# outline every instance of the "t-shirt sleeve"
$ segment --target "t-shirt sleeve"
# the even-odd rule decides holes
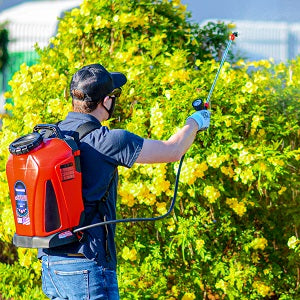
[[[108,160],[117,165],[124,166],[130,168],[134,163],[138,157],[143,146],[144,139],[128,131],[119,129],[108,130],[99,143],[99,148],[100,152],[106,156]]]

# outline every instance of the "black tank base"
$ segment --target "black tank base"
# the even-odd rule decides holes
[[[16,234],[14,235],[13,239],[13,243],[16,247],[31,248],[50,248],[64,245],[79,241],[77,235],[70,231],[71,230],[66,230],[68,231],[59,232],[46,237],[30,236],[23,236]]]

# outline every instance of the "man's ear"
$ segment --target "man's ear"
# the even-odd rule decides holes
[[[107,103],[110,99],[110,97],[108,96],[106,96],[103,101],[104,102],[99,102],[103,104],[101,105],[103,105],[106,107],[110,105],[106,105]]]
[[[109,100],[110,98],[110,96],[106,96],[103,101],[104,102]]]

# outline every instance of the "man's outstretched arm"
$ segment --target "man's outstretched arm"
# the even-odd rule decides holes
[[[206,110],[196,112],[188,118],[185,125],[177,132],[173,135],[166,141],[160,140],[155,140],[145,139],[144,142],[143,147],[135,163],[157,163],[172,162],[180,160],[183,154],[189,149],[193,142],[195,138],[198,131],[207,129],[209,127],[210,119],[210,112]]]

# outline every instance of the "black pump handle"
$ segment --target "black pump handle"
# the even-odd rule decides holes
[[[37,132],[41,130],[49,130],[58,138],[63,139],[63,135],[62,135],[61,131],[57,125],[51,124],[39,124],[34,127],[33,132]]]

